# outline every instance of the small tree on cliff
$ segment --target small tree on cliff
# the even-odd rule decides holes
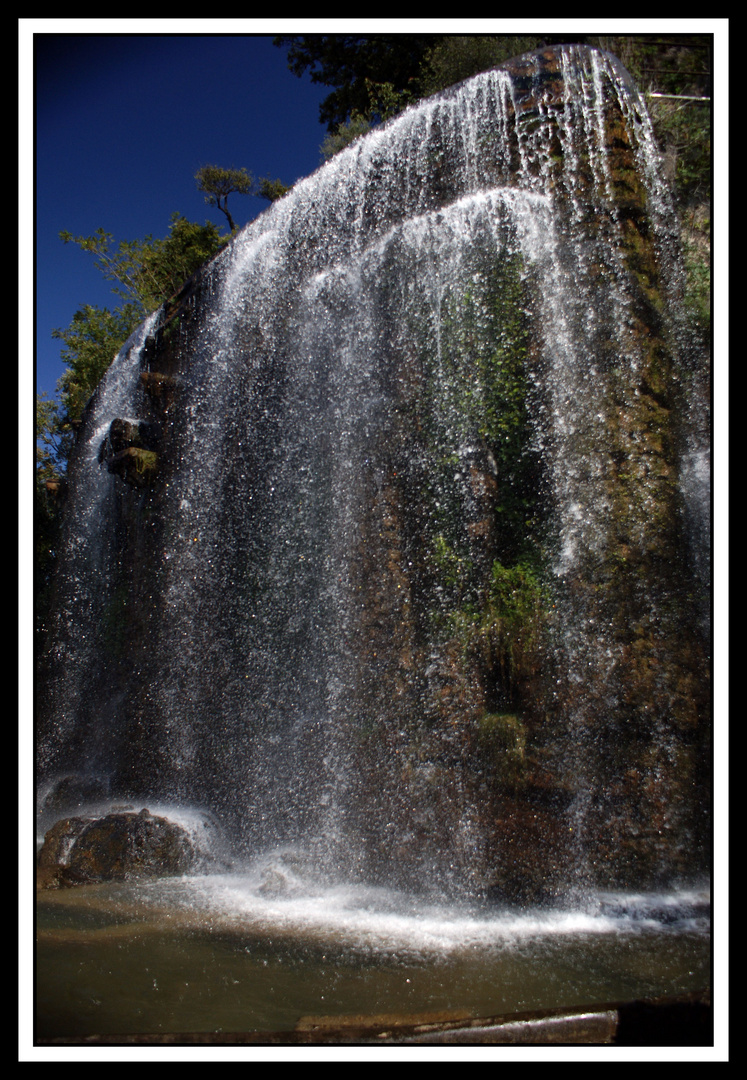
[[[225,215],[232,233],[236,231],[236,226],[227,206],[228,195],[235,194],[252,195],[256,193],[256,184],[255,179],[245,168],[239,169],[227,169],[213,165],[205,165],[194,175],[199,190],[205,193],[205,201],[209,205],[218,207]]]
[[[259,180],[256,192],[257,196],[267,200],[273,202],[282,197],[290,190],[290,186],[284,184],[279,178],[273,179],[268,176]]]

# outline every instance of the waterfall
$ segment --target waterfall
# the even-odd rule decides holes
[[[188,288],[179,306],[158,313],[125,345],[91,404],[74,463],[68,536],[61,560],[59,625],[50,655],[40,745],[44,777],[73,771],[103,775],[113,792],[210,807],[225,823],[240,857],[285,847],[305,851],[326,874],[474,895],[545,898],[589,880],[609,884],[657,881],[702,867],[704,834],[695,827],[707,743],[705,643],[693,624],[693,595],[708,589],[702,559],[694,582],[686,553],[688,531],[703,535],[704,445],[691,446],[681,370],[674,218],[643,102],[615,60],[593,49],[566,47],[520,58],[414,106],[344,150],[246,227]],[[115,419],[152,424],[158,465],[141,485],[114,471],[102,445]]]
[[[134,331],[113,360],[89,404],[77,441],[75,467],[70,474],[70,501],[75,510],[65,519],[63,535],[64,573],[59,575],[54,618],[54,664],[46,672],[46,683],[41,688],[55,704],[56,743],[75,746],[75,752],[85,763],[84,772],[98,772],[100,755],[113,736],[106,696],[96,685],[101,676],[102,639],[115,630],[106,614],[112,609],[116,580],[116,498],[112,477],[100,470],[100,449],[110,429],[113,418],[134,417],[138,409],[137,396],[142,351],[157,324],[160,313],[154,313]],[[42,773],[49,764],[44,759],[50,743],[41,742]],[[77,741],[82,737],[85,741],[85,751]]]

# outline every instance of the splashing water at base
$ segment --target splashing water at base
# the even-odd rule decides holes
[[[316,883],[300,876],[298,861],[287,853],[268,858],[244,873],[166,880],[147,884],[86,887],[45,897],[38,910],[39,1026],[42,1037],[127,1033],[291,1031],[304,1016],[412,1015],[445,1010],[472,1017],[503,1015],[534,1009],[577,1007],[701,990],[708,982],[708,892],[691,890],[678,893],[601,895],[581,909],[490,912],[430,903],[391,890]]]

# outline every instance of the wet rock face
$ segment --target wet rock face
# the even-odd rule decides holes
[[[117,418],[112,421],[109,432],[99,451],[99,463],[106,463],[108,471],[118,476],[132,487],[139,488],[149,485],[153,480],[157,465],[157,455],[156,450],[161,440],[161,432],[160,425],[151,421],[133,421]]]
[[[100,818],[74,817],[60,820],[46,833],[44,845],[39,856],[39,866],[46,871],[44,884],[62,886],[107,881],[118,881],[138,877],[169,876],[188,872],[195,863],[195,851],[188,835],[182,827],[163,817],[152,815],[146,808],[137,813],[133,811],[111,812]]]
[[[109,796],[109,786],[107,781],[104,777],[96,776],[81,776],[72,774],[59,778],[44,798],[43,808],[46,813],[69,813],[71,809],[104,800]]]

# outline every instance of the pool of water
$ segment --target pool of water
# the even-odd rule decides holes
[[[346,885],[301,885],[288,872],[265,871],[163,879],[155,882],[97,885],[40,893],[37,900],[36,1035],[40,1039],[163,1033],[291,1032],[304,1017],[426,1013],[441,1011],[470,1016],[493,1016],[534,1009],[582,1006],[701,990],[711,984],[708,890],[692,889],[658,895],[607,894],[551,910],[484,910],[433,903],[388,890]]]

